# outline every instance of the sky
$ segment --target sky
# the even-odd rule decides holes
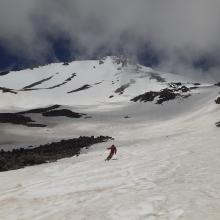
[[[199,76],[206,74],[211,75],[216,78],[220,78],[219,73],[220,62],[219,58],[220,52],[220,0],[214,0],[114,0],[1,0],[0,5],[0,68],[15,66],[20,63],[41,63],[72,59],[84,59],[107,54],[113,55],[123,53],[146,65],[155,66],[159,69],[164,71],[188,74],[196,74]]]

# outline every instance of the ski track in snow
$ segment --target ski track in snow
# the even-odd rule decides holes
[[[70,102],[70,107],[92,116],[92,119],[73,121],[59,119],[61,123],[52,128],[28,130],[23,128],[32,138],[39,139],[39,137],[54,138],[58,136],[63,138],[81,135],[100,135],[98,134],[109,135],[115,138],[113,142],[118,148],[118,153],[114,160],[107,162],[103,161],[109,152],[105,149],[111,142],[94,145],[87,150],[84,149],[79,157],[66,158],[56,162],[0,173],[0,219],[9,220],[46,220],[50,219],[57,220],[175,220],[220,220],[220,164],[219,129],[214,125],[219,114],[219,107],[214,102],[215,97],[218,93],[218,89],[210,87],[202,88],[191,97],[181,102],[177,100],[167,103],[162,106],[149,103],[127,103],[134,91],[140,94],[145,90],[141,86],[148,81],[148,89],[160,89],[164,86],[155,80],[150,81],[141,79],[126,89],[125,94],[116,97],[114,101],[107,99],[111,93],[131,79],[122,77],[120,83],[112,85],[112,80],[117,81],[107,74],[104,82],[100,72],[100,78],[83,78],[78,81],[79,85],[88,84],[102,83],[86,91],[79,92],[74,100],[67,95],[56,103],[49,101],[52,96],[48,92],[48,99],[42,100],[39,104],[61,104]],[[58,72],[62,72],[57,67],[70,69],[68,74],[64,74],[63,79],[73,72],[72,67],[76,65],[80,66],[79,70],[73,70],[77,73],[76,80],[86,68],[96,65],[95,72],[99,68],[106,68],[107,72],[116,71],[111,65],[99,65],[94,62],[85,62],[85,67],[80,63],[66,65],[54,64]],[[55,89],[54,92],[69,91],[77,87],[74,80],[64,86]],[[54,78],[42,84],[42,86],[57,85],[62,74],[57,74]],[[2,108],[10,109],[11,103],[16,103],[12,95],[9,103],[5,101],[9,94],[4,94]],[[42,91],[23,92],[27,99],[35,98],[42,94]],[[21,127],[6,127],[4,132],[23,134],[18,132]],[[53,71],[47,66],[36,70],[39,74],[45,69],[49,76]],[[1,77],[1,83],[5,84],[12,73]],[[162,77],[172,79],[183,80],[168,73]],[[91,105],[86,105],[82,98],[89,95],[91,100],[87,100]],[[101,101],[96,99],[102,85],[104,89],[101,95]],[[25,106],[26,100],[22,100],[19,107]],[[17,89],[11,81],[7,86]],[[29,109],[37,106],[29,103]],[[29,79],[22,83],[28,85]],[[127,115],[132,117],[128,119],[123,118]],[[39,78],[44,78],[40,74]],[[76,101],[77,105],[73,105]]]

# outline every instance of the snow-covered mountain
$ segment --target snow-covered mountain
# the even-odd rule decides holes
[[[87,150],[83,150],[80,156],[60,160],[57,162],[1,173],[0,194],[0,219],[84,219],[88,220],[105,219],[184,219],[191,220],[202,219],[219,220],[220,216],[219,208],[220,202],[219,141],[220,141],[219,128],[214,124],[220,120],[218,100],[219,86],[208,82],[196,81],[180,75],[159,72],[140,65],[131,63],[128,59],[116,57],[107,57],[99,60],[85,61],[76,61],[69,63],[57,63],[37,68],[0,74],[0,110],[0,127],[1,135],[0,145],[1,149],[10,149],[20,147],[35,146],[53,141],[77,137],[81,135],[91,136],[107,135],[116,138],[108,144],[114,143],[118,148],[117,160],[104,163],[106,144],[97,144]]]
[[[77,61],[70,63],[56,63],[30,70],[30,69],[9,73],[1,76],[0,89],[5,93],[1,96],[2,100],[0,105],[1,109],[14,107],[17,109],[18,107],[27,109],[42,106],[51,105],[55,103],[62,105],[96,105],[112,103],[117,103],[127,101],[131,98],[152,89],[157,91],[168,86],[164,82],[187,82],[188,79],[172,74],[158,73],[150,68],[138,65],[130,64],[125,58],[125,60],[115,57],[108,57],[103,60],[85,61]],[[118,89],[124,86],[123,92]],[[112,100],[108,97],[113,95]]]

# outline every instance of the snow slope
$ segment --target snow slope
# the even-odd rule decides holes
[[[41,120],[45,120],[49,126],[45,128],[30,128],[19,125],[1,124],[0,128],[4,133],[1,137],[1,146],[5,149],[10,145],[36,143],[82,135],[109,135],[115,138],[114,144],[118,147],[118,155],[111,162],[103,162],[107,154],[106,147],[112,143],[94,145],[88,150],[84,150],[80,156],[60,160],[54,163],[39,165],[18,170],[0,173],[0,219],[25,220],[33,219],[42,220],[52,219],[59,220],[70,219],[85,220],[140,220],[144,219],[155,220],[220,220],[220,162],[219,158],[220,152],[219,144],[220,140],[219,130],[214,124],[219,118],[219,107],[214,101],[219,92],[219,88],[207,83],[201,83],[196,90],[192,90],[190,98],[184,99],[180,98],[158,105],[154,102],[140,103],[129,102],[132,97],[151,90],[158,91],[167,87],[168,82],[181,82],[187,85],[194,85],[192,80],[174,74],[160,73],[146,67],[128,64],[124,67],[116,62],[116,58],[107,57],[102,65],[98,61],[83,61],[73,62],[66,66],[59,64],[53,64],[36,69],[10,73],[0,77],[0,87],[7,87],[17,91],[33,83],[49,77],[53,75],[53,78],[35,86],[40,90],[20,91],[16,94],[4,93],[0,94],[2,111],[15,111],[57,104],[63,105],[71,110],[85,113],[93,118],[72,120],[63,117],[45,119],[37,115],[29,114]],[[44,89],[64,82],[72,73],[76,73],[76,77],[62,86],[52,89]],[[130,82],[129,87],[120,95],[114,92],[118,88]],[[66,93],[87,84],[93,87],[74,93]],[[152,77],[152,72],[167,80],[161,83]],[[114,95],[113,99],[108,97]]]
[[[26,108],[26,109],[54,104],[54,103],[64,105],[91,105],[100,104],[103,102],[112,103],[123,101],[127,101],[135,95],[140,94],[148,90],[159,90],[167,86],[163,83],[159,83],[151,78],[152,73],[157,74],[161,74],[149,68],[142,66],[129,64],[124,67],[113,58],[111,57],[106,57],[103,64],[99,64],[99,60],[89,61],[75,61],[66,66],[61,63],[50,64],[42,67],[14,72],[4,75],[0,77],[0,87],[4,87],[12,89],[17,92],[17,94],[7,93],[1,94],[1,101],[0,105],[1,109],[20,108]],[[169,81],[176,81],[187,82],[188,79],[178,76],[174,74],[162,73],[162,78],[163,77]],[[131,85],[125,91],[123,96],[114,93],[115,90],[121,86],[126,84],[128,83]],[[68,93],[85,85],[90,85],[91,88],[78,92]],[[42,80],[46,80],[43,82],[28,89],[34,89],[25,91],[22,89]],[[73,73],[77,75],[65,84],[61,85],[66,79],[70,78]],[[115,98],[109,99],[108,97],[113,94]],[[50,89],[51,87],[59,85],[59,87]]]

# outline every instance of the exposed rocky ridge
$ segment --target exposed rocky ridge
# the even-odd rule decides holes
[[[102,81],[92,84],[94,85],[99,85],[105,81],[103,80]]]
[[[14,113],[0,113],[0,123],[7,123],[20,125],[24,125],[30,127],[45,127],[48,125],[37,123],[30,117],[25,115],[26,114],[40,114],[45,117],[58,117],[62,116],[70,118],[80,118],[84,116],[88,117],[86,114],[74,112],[70,110],[66,109],[57,109],[61,107],[60,105],[54,105],[44,108],[38,108],[20,112]]]
[[[32,88],[34,87],[41,84],[46,81],[48,81],[53,78],[53,76],[46,78],[36,82],[24,87],[21,91],[29,91],[34,90],[49,89],[53,89],[61,86],[66,84],[72,80],[76,75],[76,73],[73,73],[73,74],[61,83],[59,83],[55,85],[49,87],[43,88]]]
[[[61,86],[64,85],[73,79],[76,75],[76,73],[74,73],[63,82],[53,86],[46,88],[44,89],[53,89]]]
[[[80,150],[83,148],[88,147],[94,144],[108,141],[113,138],[106,136],[102,136],[96,137],[93,136],[89,137],[81,137],[67,140],[63,140],[59,142],[56,142],[44,145],[40,145],[40,146],[35,148],[31,148],[31,146],[27,149],[22,148],[18,149],[14,149],[13,151],[6,152],[2,150],[0,152],[0,171],[5,171],[22,168],[26,166],[30,166],[49,162],[53,162],[57,160],[62,158],[75,156],[80,154]]]
[[[155,104],[162,104],[162,103],[167,101],[176,99],[177,97],[186,98],[190,96],[192,94],[184,94],[186,93],[190,91],[190,90],[188,87],[184,86],[180,83],[171,83],[169,84],[170,88],[166,88],[159,91],[153,91],[147,92],[138,96],[134,97],[131,101],[136,102],[140,101],[141,102],[151,102],[155,100],[157,97],[157,100]]]
[[[149,102],[154,101],[155,97],[158,96],[159,92],[149,91],[151,92],[147,92],[138,96],[137,96],[130,100],[136,102],[138,101],[143,102]]]
[[[17,94],[17,91],[14,90],[9,88],[4,87],[0,87],[0,90],[4,93],[8,93]]]
[[[67,92],[68,93],[72,93],[77,92],[88,89],[92,87],[91,85],[86,84],[74,90]]]
[[[72,110],[65,109],[61,109],[59,110],[53,110],[42,113],[43,116],[50,117],[58,117],[63,116],[71,118],[80,118],[86,115],[87,114],[78,113],[70,111]]]
[[[43,79],[39,81],[33,83],[29,85],[24,87],[22,90],[22,91],[31,89],[31,88],[41,84],[46,81],[48,81],[54,77],[52,76],[49,77],[44,79]]]
[[[0,123],[9,123],[13,124],[24,125],[30,127],[45,127],[47,126],[43,124],[33,123],[36,121],[33,121],[30,117],[24,116],[18,113],[0,113]]]
[[[54,105],[49,107],[43,108],[38,108],[25,111],[21,112],[17,112],[20,114],[24,114],[35,113],[43,113],[51,110],[56,109],[60,107],[60,105]]]
[[[138,101],[143,102],[150,102],[154,101],[155,98],[158,97],[158,101],[157,99],[156,104],[162,104],[163,102],[175,99],[176,97],[180,95],[181,94],[175,93],[171,90],[169,89],[164,89],[159,92],[152,91],[148,92],[147,92],[132,99],[130,100],[136,102]]]

